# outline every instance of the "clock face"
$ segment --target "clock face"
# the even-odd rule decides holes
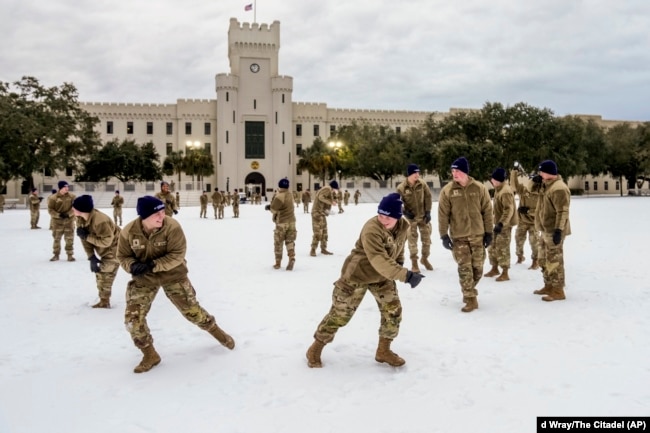
[[[259,72],[260,68],[259,64],[255,63],[254,63],[250,65],[250,68],[251,72],[255,73]]]

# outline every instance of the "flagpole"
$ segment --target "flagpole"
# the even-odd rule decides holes
[[[256,22],[256,9],[257,11],[256,4],[256,0],[254,0],[254,4],[253,8],[254,12],[254,25]]]

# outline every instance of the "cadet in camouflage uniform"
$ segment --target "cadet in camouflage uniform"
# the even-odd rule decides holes
[[[311,246],[310,256],[316,256],[316,249],[320,242],[321,254],[326,255],[332,255],[333,253],[327,250],[328,237],[327,218],[333,205],[336,205],[336,192],[338,189],[338,184],[335,179],[326,186],[317,191],[311,213],[313,234]]]
[[[207,209],[208,199],[207,192],[203,191],[201,196],[200,197],[200,218],[207,218]]]
[[[331,308],[319,324],[314,336],[314,341],[307,352],[308,366],[312,368],[322,368],[321,354],[325,345],[332,342],[338,330],[350,321],[368,290],[374,296],[381,316],[379,331],[379,341],[375,361],[397,367],[403,365],[406,361],[390,350],[391,342],[397,337],[402,317],[402,308],[395,280],[406,282],[414,289],[424,277],[403,267],[405,246],[409,225],[402,217],[402,202],[398,193],[392,193],[383,198],[378,207],[378,215],[371,218],[364,225],[353,249],[344,262],[339,279],[334,284]]]
[[[161,286],[167,297],[187,320],[208,332],[227,348],[233,349],[235,345],[233,338],[224,332],[217,324],[214,317],[203,308],[196,299],[196,292],[187,276],[188,270],[185,258],[186,250],[186,239],[181,226],[176,220],[165,215],[163,202],[154,197],[145,196],[138,199],[136,208],[139,218],[127,224],[121,232],[118,247],[117,257],[122,268],[133,276],[127,285],[126,299],[125,324],[136,347],[142,351],[144,356],[139,364],[135,367],[134,373],[147,372],[162,360],[153,345],[153,340],[146,318],[157,293]]]
[[[165,203],[165,214],[171,217],[176,214],[178,214],[178,208],[176,200],[174,194],[171,193],[169,183],[162,181],[160,185],[161,191],[155,194],[154,196]]]
[[[518,221],[514,194],[509,185],[505,183],[506,175],[506,170],[500,167],[493,172],[490,180],[495,190],[493,200],[493,213],[495,225],[493,231],[493,241],[488,250],[489,261],[492,267],[484,276],[489,277],[498,276],[495,280],[500,282],[509,280],[508,272],[510,265],[510,250],[512,227],[517,225]],[[501,266],[502,270],[500,276],[498,266]]]
[[[234,189],[232,196],[232,200],[233,216],[235,218],[239,218],[240,203],[240,199],[239,194],[237,189]]]
[[[293,196],[288,190],[289,186],[289,180],[286,178],[280,180],[278,184],[279,190],[268,207],[273,216],[272,219],[275,224],[274,237],[274,248],[275,260],[274,269],[280,269],[283,253],[283,243],[286,248],[289,261],[286,270],[292,271],[295,263],[295,241],[297,236],[295,212]]]
[[[345,206],[348,206],[349,202],[350,194],[348,190],[346,189],[343,195],[343,201]]]
[[[61,238],[63,237],[65,241],[65,249],[68,261],[76,261],[73,255],[74,251],[74,232],[75,228],[72,209],[72,203],[76,196],[69,192],[69,185],[64,179],[58,182],[59,191],[48,200],[48,211],[51,217],[51,221],[53,240],[53,255],[50,261],[58,261],[61,250]]]
[[[300,201],[300,194],[298,191],[294,191],[293,194],[293,198],[294,202],[296,205],[296,207],[299,207]]]
[[[73,211],[77,219],[77,227],[76,232],[79,237],[90,262],[90,269],[95,275],[99,298],[99,302],[93,305],[92,308],[110,308],[110,299],[113,285],[119,266],[116,256],[117,247],[120,231],[120,227],[105,214],[94,208],[93,200],[90,195],[81,195],[73,201]]]
[[[28,203],[30,211],[30,219],[31,229],[39,229],[41,228],[38,224],[40,217],[40,204],[44,198],[38,196],[38,191],[36,188],[32,188],[31,192],[28,198]]]
[[[4,213],[5,198],[4,194],[0,194],[0,213]]]
[[[544,284],[543,288],[533,292],[544,295],[541,299],[545,301],[565,300],[565,275],[563,251],[563,244],[565,237],[571,234],[569,215],[570,199],[570,190],[558,173],[556,162],[549,160],[545,160],[538,166],[539,174],[543,180],[541,195],[539,199],[535,220],[536,227],[540,232],[539,263],[542,269]]]
[[[354,199],[355,205],[358,205],[361,194],[359,190],[356,190],[354,194]]]
[[[216,187],[211,197],[214,213],[215,220],[219,218],[218,213],[218,211],[219,207],[223,200],[223,197],[219,191]]]
[[[111,202],[111,206],[113,206],[113,218],[115,223],[121,226],[123,222],[122,217],[122,209],[124,202],[124,198],[120,195],[120,191],[116,190],[113,198]]]
[[[524,244],[528,235],[531,252],[532,264],[528,269],[535,270],[539,268],[538,259],[539,238],[537,230],[535,228],[535,214],[542,181],[541,176],[536,175],[529,181],[527,185],[519,181],[519,170],[511,170],[510,177],[511,186],[519,196],[519,206],[518,208],[519,220],[515,234],[517,264],[524,262]]]
[[[339,214],[344,212],[344,210],[342,206],[343,204],[343,195],[341,191],[339,190],[338,189],[336,196],[337,203],[338,207],[338,212]]]
[[[420,234],[422,246],[422,252],[421,262],[427,270],[434,270],[428,259],[430,253],[432,228],[430,223],[431,219],[432,197],[431,191],[424,181],[420,179],[420,168],[415,164],[409,164],[407,167],[407,179],[397,187],[397,191],[400,195],[404,203],[404,215],[410,224],[410,228],[408,245],[412,264],[411,269],[414,272],[420,272],[418,264],[418,229]]]
[[[482,277],[485,258],[485,249],[492,243],[493,219],[492,207],[488,191],[484,184],[469,176],[469,164],[466,158],[460,156],[451,166],[453,181],[445,185],[440,192],[438,212],[439,232],[444,248],[451,250],[454,258],[458,265],[459,279],[465,305],[460,311],[470,312],[478,308],[477,298],[478,294],[476,287]]]
[[[303,207],[303,212],[305,213],[309,213],[309,205],[311,202],[311,194],[309,189],[305,189],[307,190],[303,191],[301,199],[302,199]]]
[[[224,209],[226,201],[227,193],[226,195],[225,191],[220,191],[221,199],[221,200],[218,204],[217,210],[218,212],[218,218],[223,220],[224,216]]]
[[[56,189],[52,189],[51,192],[51,194],[47,199],[48,213],[49,211],[50,203],[51,201],[56,199],[56,195],[58,191]],[[53,231],[53,218],[50,218],[49,230]]]
[[[176,191],[175,196],[176,205],[176,209],[180,209],[180,195],[178,191]]]

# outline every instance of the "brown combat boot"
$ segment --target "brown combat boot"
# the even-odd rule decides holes
[[[273,266],[274,269],[280,269],[281,265],[281,257],[276,257],[275,260],[275,264]]]
[[[519,255],[517,256],[517,260],[516,264],[520,264],[524,262],[525,261],[525,257],[523,255]]]
[[[427,270],[431,271],[433,270],[433,266],[431,264],[428,260],[428,257],[422,257],[420,261],[420,262]]]
[[[551,291],[551,287],[545,284],[545,286],[541,289],[535,290],[533,293],[537,295],[546,295],[550,294]]]
[[[150,370],[161,362],[161,357],[156,351],[152,344],[142,349],[141,350],[144,355],[141,361],[134,369],[134,373],[139,373],[146,372]]]
[[[380,337],[376,353],[375,360],[381,363],[387,363],[393,367],[397,367],[401,366],[405,364],[405,360],[393,352],[390,347],[392,340],[384,337]]]
[[[231,350],[235,348],[235,343],[233,338],[222,330],[216,323],[211,328],[206,331],[217,339],[223,346]]]
[[[476,297],[468,297],[463,299],[466,304],[465,306],[461,308],[462,313],[463,312],[471,312],[474,310],[479,308],[478,302]]]
[[[295,261],[295,253],[292,249],[290,252],[289,250],[289,261],[286,268],[287,271],[292,271],[294,267]]]
[[[68,254],[67,256],[67,260],[68,262],[72,262],[76,261],[76,260],[72,254]]]
[[[533,259],[531,266],[527,269],[534,270],[540,269],[539,268],[539,264],[537,259]]]
[[[312,248],[310,251],[310,256],[315,257],[317,256],[315,249],[316,248]]]
[[[111,308],[109,299],[104,298],[100,298],[100,301],[92,306],[92,308],[107,308],[105,309]]]
[[[419,273],[421,272],[418,265],[418,261],[417,258],[412,258],[412,264],[411,271],[415,273]]]
[[[550,288],[550,293],[542,297],[542,300],[548,302],[556,301],[560,300],[564,300],[566,299],[565,294],[563,288]]]
[[[500,274],[499,273],[498,265],[492,265],[492,266],[491,270],[484,274],[485,277],[493,277]]]
[[[316,339],[315,339],[311,346],[307,350],[306,355],[308,362],[308,366],[311,368],[322,368],[321,355],[323,349],[326,344]]]
[[[49,260],[53,262],[53,261],[57,261],[59,260],[59,256],[58,254],[54,254],[52,258]]]
[[[504,267],[502,272],[495,280],[500,282],[505,281],[509,281],[510,279],[508,273],[508,269],[510,268]]]
[[[324,248],[322,249],[321,250],[321,254],[326,255],[333,255],[333,253]]]

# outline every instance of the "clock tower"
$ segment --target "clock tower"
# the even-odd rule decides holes
[[[266,197],[276,188],[277,180],[288,177],[292,185],[295,172],[295,151],[292,139],[292,102],[293,78],[278,74],[278,56],[280,45],[280,21],[274,21],[271,25],[252,23],[240,23],[232,17],[228,33],[230,73],[216,74],[217,107],[217,150],[216,161],[217,186],[223,190],[228,180],[231,189],[252,188]]]

